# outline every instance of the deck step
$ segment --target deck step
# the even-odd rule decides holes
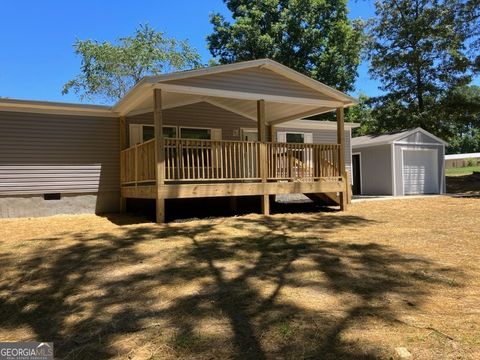
[[[311,200],[317,203],[319,203],[323,205],[339,205],[340,203],[340,199],[338,194],[336,193],[312,193],[308,194],[303,194],[306,196]]]

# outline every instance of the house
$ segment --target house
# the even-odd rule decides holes
[[[444,159],[446,142],[420,128],[377,136],[360,136],[352,139],[352,161],[353,193],[365,195],[389,195],[398,196],[416,194],[438,194],[445,193],[445,174]]]
[[[461,167],[474,166],[480,166],[480,153],[466,153],[464,154],[455,154],[445,155],[445,168],[448,169]]]
[[[344,126],[344,108],[355,104],[355,99],[271,60],[262,59],[143,78],[128,94],[112,107],[35,101],[0,99],[0,216],[34,216],[64,213],[125,211],[127,199],[150,199],[156,203],[157,221],[162,222],[165,217],[165,202],[170,199],[215,197],[258,196],[261,200],[263,213],[269,214],[270,196],[278,194],[303,193],[312,197],[333,194],[342,209],[346,207],[349,188],[346,170],[350,165],[350,132],[352,125]],[[336,112],[336,122],[317,122],[299,119],[332,111]]]

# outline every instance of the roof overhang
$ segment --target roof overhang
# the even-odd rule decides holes
[[[9,111],[105,117],[129,116],[153,111],[153,93],[155,89],[162,89],[162,108],[167,109],[202,102],[206,102],[256,121],[257,117],[257,100],[265,100],[266,123],[273,125],[278,125],[289,121],[333,111],[340,107],[348,107],[357,103],[354,98],[269,59],[262,59],[179,72],[144,78],[135,86],[116,104],[112,107],[107,106],[7,99],[0,99],[0,111]],[[250,77],[247,83],[251,86],[246,88],[231,86],[227,88],[220,86],[232,83],[227,78],[233,74],[247,75],[250,71]],[[252,76],[252,71],[261,75],[276,76],[280,82],[278,86],[273,85],[266,89],[260,77]],[[214,76],[218,84],[201,85],[203,80],[210,79]]]
[[[62,115],[94,116],[103,117],[118,117],[118,114],[112,111],[111,107],[107,106],[83,104],[79,104],[56,102],[41,101],[0,98],[0,111],[26,112],[29,113],[42,113]]]
[[[120,101],[112,109],[122,116],[126,116],[153,111],[153,89],[162,89],[162,108],[166,109],[198,102],[207,102],[256,121],[256,100],[266,100],[266,123],[276,125],[289,121],[332,111],[340,107],[348,107],[357,103],[356,99],[269,59],[256,60],[173,73],[145,78],[140,82]],[[188,81],[197,80],[202,77],[209,78],[214,75],[220,85],[222,77],[232,73],[240,74],[250,69],[268,70],[285,79],[309,90],[309,96],[300,96],[296,93],[288,94],[279,94],[264,92],[259,85],[259,90],[226,89],[220,86],[204,86],[198,85],[198,80],[193,87]],[[261,79],[252,79],[258,81],[260,85]]]

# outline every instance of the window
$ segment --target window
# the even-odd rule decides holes
[[[154,126],[150,126],[144,125],[142,130],[142,134],[143,142],[147,141],[154,138]]]
[[[154,138],[154,126],[144,125],[143,126],[143,141],[147,141]],[[176,127],[164,126],[163,129],[163,136],[166,138],[176,138]]]
[[[199,140],[205,139],[210,140],[211,138],[211,129],[201,128],[180,128],[180,138],[187,139],[201,139]]]
[[[163,136],[166,138],[176,138],[177,136],[177,129],[176,127],[164,126],[163,129]]]
[[[286,142],[289,143],[304,143],[304,134],[302,133],[286,133]]]
[[[154,138],[154,126],[150,125],[140,124],[130,124],[130,133],[129,142],[130,146],[144,142]],[[174,126],[163,126],[163,133],[164,137],[169,138],[177,138],[177,128]]]

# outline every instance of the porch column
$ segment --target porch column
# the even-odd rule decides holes
[[[257,121],[258,139],[260,143],[260,154],[259,158],[260,172],[261,181],[266,185],[267,181],[267,154],[266,135],[267,127],[266,129],[265,108],[265,100],[257,100]],[[270,203],[268,194],[264,194],[261,201],[262,207],[262,212],[265,216],[270,214]]]
[[[120,212],[123,213],[126,211],[126,198],[121,197],[121,191],[123,178],[124,168],[125,164],[123,164],[121,153],[121,151],[127,148],[126,133],[126,117],[122,115],[119,119],[119,138],[120,160]]]
[[[164,184],[165,174],[165,157],[163,133],[163,125],[162,102],[162,96],[161,89],[154,89],[153,97],[154,105],[154,124],[155,140],[156,180],[157,191],[156,202],[156,223],[163,223],[165,220],[165,199],[159,195]]]
[[[346,209],[347,204],[346,184],[347,180],[345,176],[345,150],[344,113],[344,107],[340,107],[336,109],[337,129],[337,143],[339,144],[338,157],[338,167],[339,173],[345,185],[344,191],[340,192],[340,208],[342,211]]]

